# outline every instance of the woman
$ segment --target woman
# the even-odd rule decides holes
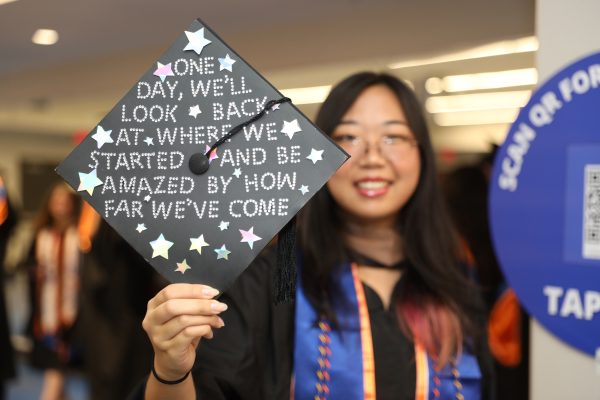
[[[295,305],[272,306],[270,285],[274,259],[268,254],[258,259],[217,302],[213,289],[199,285],[170,285],[149,302],[144,324],[155,351],[154,369],[146,384],[145,398],[265,399],[363,399],[489,398],[491,392],[490,364],[482,331],[482,309],[476,288],[467,280],[457,261],[459,256],[436,182],[433,153],[422,113],[413,92],[397,79],[385,74],[361,73],[349,77],[334,88],[321,109],[315,123],[352,156],[304,209],[300,221],[301,236],[300,277]],[[186,374],[196,364],[193,374]]]
[[[33,366],[44,370],[44,381],[40,398],[46,400],[60,399],[63,395],[65,379],[65,369],[73,364],[77,358],[77,353],[73,345],[74,327],[77,319],[79,302],[79,276],[80,254],[78,234],[76,225],[79,212],[79,200],[75,193],[67,186],[61,183],[54,186],[40,212],[35,229],[35,239],[30,253],[32,308],[31,332],[34,343],[31,359]]]

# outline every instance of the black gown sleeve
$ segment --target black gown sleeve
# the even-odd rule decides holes
[[[289,394],[292,368],[293,342],[293,313],[294,309],[292,304],[273,305],[272,279],[275,268],[275,251],[268,250],[259,256],[226,292],[218,299],[228,305],[228,310],[220,314],[226,326],[215,331],[213,340],[201,340],[197,350],[196,362],[192,372],[198,399],[222,400],[289,399]],[[130,399],[142,399],[144,390],[143,384]]]

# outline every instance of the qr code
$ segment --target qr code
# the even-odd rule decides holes
[[[584,186],[583,233],[583,258],[600,259],[600,165],[596,164],[590,164],[585,166],[584,175],[585,173]]]

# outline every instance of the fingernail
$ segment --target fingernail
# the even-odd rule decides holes
[[[225,326],[225,324],[223,320],[219,317],[216,318],[218,318],[218,322],[219,328],[221,328]]]
[[[207,286],[203,286],[202,290],[202,294],[205,296],[209,297],[213,297],[219,294],[219,292],[218,290]]]
[[[228,306],[224,303],[218,302],[219,301],[215,301],[211,303],[211,306],[210,306],[213,311],[216,311],[221,312],[227,310]]]

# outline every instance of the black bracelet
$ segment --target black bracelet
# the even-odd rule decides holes
[[[159,381],[160,383],[168,385],[175,385],[180,383],[187,379],[191,371],[191,370],[186,373],[182,378],[175,380],[171,381],[163,379],[164,378],[159,377],[155,370],[154,365],[152,365],[151,371],[155,379]]]

